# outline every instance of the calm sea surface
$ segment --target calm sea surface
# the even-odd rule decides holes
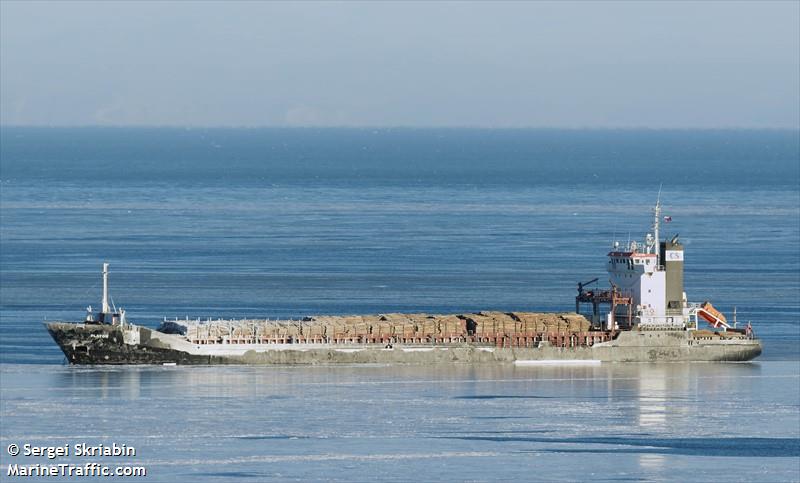
[[[51,463],[45,458],[9,457],[8,444],[124,443],[137,449],[137,457],[124,460],[146,466],[152,481],[370,480],[697,481],[800,481],[800,134],[787,131],[335,130],[40,129],[2,128],[0,136],[0,458],[4,482],[8,463]],[[686,292],[691,301],[710,300],[730,316],[735,306],[739,322],[751,321],[766,350],[757,362],[745,364],[656,364],[539,368],[505,366],[189,367],[69,368],[42,326],[43,320],[83,318],[85,306],[100,304],[100,263],[111,262],[111,294],[133,321],[153,327],[164,317],[272,317],[405,311],[573,310],[576,282],[604,276],[605,256],[613,240],[641,239],[651,225],[651,209],[661,183],[664,214],[673,217],[661,233],[680,236],[686,247]],[[99,461],[73,457],[56,462]]]

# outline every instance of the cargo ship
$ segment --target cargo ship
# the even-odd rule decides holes
[[[606,261],[609,288],[595,288],[598,279],[576,285],[575,312],[551,313],[490,311],[458,314],[394,313],[363,316],[310,316],[295,320],[248,319],[164,320],[156,330],[127,321],[125,311],[109,304],[108,263],[103,263],[103,292],[100,312],[95,313],[90,306],[83,322],[46,322],[46,328],[71,364],[230,364],[445,363],[593,364],[604,362],[749,361],[759,356],[763,349],[749,322],[741,329],[735,319],[732,323],[709,302],[689,303],[684,288],[684,248],[677,235],[660,241],[661,201],[655,204],[652,230],[642,242],[614,243]]]

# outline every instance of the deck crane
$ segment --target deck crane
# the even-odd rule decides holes
[[[595,278],[591,280],[586,282],[578,282],[578,286],[577,291],[578,289],[578,294],[581,295],[584,293],[584,287],[585,287],[594,283],[598,281],[599,279],[600,278]]]

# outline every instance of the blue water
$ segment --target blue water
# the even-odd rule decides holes
[[[386,480],[515,479],[549,481],[800,481],[800,135],[795,131],[655,131],[276,129],[234,130],[1,128],[0,135],[0,455],[5,471],[9,443],[117,442],[136,446],[152,480]],[[686,291],[691,301],[709,300],[730,315],[736,306],[739,322],[751,321],[766,350],[757,363],[743,364],[604,365],[598,368],[424,367],[69,368],[41,325],[42,320],[82,318],[85,305],[100,303],[100,262],[110,261],[112,295],[135,322],[155,326],[163,317],[230,316],[299,317],[312,314],[490,310],[573,310],[576,283],[604,275],[604,257],[613,239],[641,238],[651,223],[649,211],[661,182],[664,213],[673,217],[661,233],[679,233],[686,246]]]

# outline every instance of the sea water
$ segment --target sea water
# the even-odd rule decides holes
[[[688,481],[799,481],[800,477],[800,195],[797,131],[609,131],[398,129],[4,129],[0,130],[0,456],[4,482],[8,463],[48,464],[48,458],[9,456],[7,445],[125,444],[136,448],[136,457],[103,459],[69,456],[56,462],[120,461],[145,466],[151,481],[373,480]],[[573,311],[577,283],[604,276],[606,255],[613,241],[641,240],[649,229],[660,184],[663,209],[662,236],[679,235],[686,248],[686,291],[690,301],[710,301],[742,326],[750,320],[765,350],[754,364],[608,364],[566,367],[465,366],[173,367],[70,367],[44,329],[43,320],[81,320],[88,304],[99,305],[101,262],[111,262],[111,296],[133,322],[153,327],[165,318],[267,317],[296,318],[317,314],[505,310]]]

